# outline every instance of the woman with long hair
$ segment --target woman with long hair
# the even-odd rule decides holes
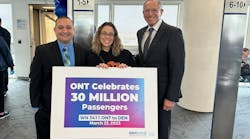
[[[135,66],[135,62],[133,58],[133,55],[128,50],[124,49],[120,39],[118,35],[118,32],[116,28],[113,23],[109,22],[104,22],[98,29],[96,33],[92,42],[91,52],[88,58],[88,65],[102,67],[102,68],[115,67],[124,68],[128,66]]]

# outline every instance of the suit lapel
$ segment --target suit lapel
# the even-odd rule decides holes
[[[51,54],[56,56],[54,58],[56,59],[54,59],[56,64],[57,63],[60,65],[64,65],[63,62],[60,50],[59,49],[58,43],[55,41],[51,46],[50,48],[53,50],[51,52],[54,54]]]
[[[80,61],[79,63],[80,55],[78,52],[80,51],[77,50],[78,48],[75,43],[73,45],[75,57],[75,66],[79,65]]]
[[[139,35],[138,37],[139,41],[138,39],[139,45],[139,53],[142,54],[142,39],[145,32],[147,28],[147,26],[143,28],[138,35]]]
[[[158,44],[157,43],[161,40],[161,38],[164,34],[166,29],[166,25],[163,21],[159,28],[157,32],[152,41],[148,50],[148,52],[149,50],[148,55],[146,59],[151,55],[150,50],[151,52],[153,48],[154,50],[154,46]],[[166,42],[167,42],[167,40],[163,40]]]

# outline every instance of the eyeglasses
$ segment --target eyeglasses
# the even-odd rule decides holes
[[[151,13],[149,12],[153,13],[157,13],[161,10],[159,9],[146,9],[142,11],[145,13]]]
[[[101,32],[100,34],[104,36],[114,37],[115,34],[112,32],[109,33],[105,32]]]

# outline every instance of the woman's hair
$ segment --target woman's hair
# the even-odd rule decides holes
[[[101,32],[103,28],[103,27],[108,26],[112,27],[114,31],[114,40],[112,44],[111,45],[112,54],[115,56],[117,56],[121,53],[120,52],[123,48],[123,46],[122,46],[120,38],[119,38],[117,30],[113,23],[109,22],[104,22],[98,29],[95,34],[94,38],[92,42],[92,48],[91,48],[94,53],[98,55],[99,55],[102,49],[102,45],[100,39]]]

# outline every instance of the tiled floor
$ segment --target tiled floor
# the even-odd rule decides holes
[[[31,109],[30,105],[29,96],[29,92],[28,88],[29,82],[27,81],[11,79],[10,81],[8,94],[6,98],[6,110],[10,111],[11,116],[3,120],[0,120],[0,139],[35,139],[36,135],[34,119],[34,113],[35,111]],[[212,113],[201,113],[185,110],[177,106],[173,112],[171,138],[169,139],[210,139],[210,135],[212,119]],[[238,96],[237,109],[235,120],[234,134],[233,139],[250,139],[250,133],[249,131],[250,127],[250,84],[240,84]]]

